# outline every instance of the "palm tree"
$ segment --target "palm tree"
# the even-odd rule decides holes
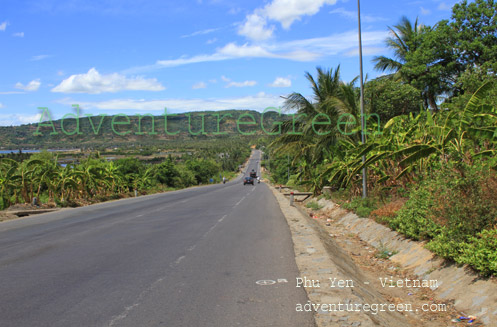
[[[312,170],[322,163],[325,158],[330,155],[329,148],[341,138],[352,138],[339,132],[338,123],[342,114],[351,114],[359,122],[358,98],[359,94],[354,86],[356,79],[349,83],[340,82],[340,65],[335,69],[325,70],[318,66],[316,79],[307,71],[306,77],[310,83],[313,91],[313,101],[309,100],[299,93],[292,93],[286,99],[284,106],[286,110],[296,110],[295,121],[292,119],[281,124],[282,134],[270,145],[275,147],[275,152],[289,154],[293,157],[293,164],[305,162],[310,164],[301,166],[302,170],[300,176],[307,180],[316,178],[316,174],[312,175]],[[316,125],[312,122],[319,116],[329,119],[330,124],[322,125]],[[314,184],[319,184],[319,181]]]
[[[398,24],[393,27],[395,28],[388,27],[392,35],[386,39],[386,43],[387,47],[393,50],[395,59],[382,56],[377,56],[372,59],[375,64],[375,69],[383,72],[388,70],[397,74],[406,62],[408,54],[413,53],[420,46],[420,40],[418,36],[423,32],[423,25],[418,25],[418,21],[417,17],[413,25],[407,17],[403,16]]]
[[[392,35],[386,39],[386,44],[394,53],[394,58],[390,58],[383,56],[375,56],[372,61],[375,63],[375,69],[382,72],[388,71],[393,72],[392,77],[398,80],[402,79],[409,84],[419,76],[410,76],[404,73],[402,69],[408,61],[410,56],[421,47],[423,33],[427,33],[430,29],[418,23],[418,18],[412,23],[407,17],[403,16],[400,21],[394,28],[388,27]],[[429,85],[425,85],[421,91],[425,101],[425,105],[430,107],[434,110],[439,110],[436,101],[436,92],[433,87]],[[418,74],[424,75],[425,71]]]

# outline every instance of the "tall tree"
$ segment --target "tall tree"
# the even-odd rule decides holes
[[[394,53],[394,58],[390,58],[383,56],[377,56],[372,59],[375,64],[375,69],[382,71],[389,71],[396,73],[400,71],[407,59],[408,54],[414,52],[419,47],[420,43],[418,36],[422,31],[424,27],[423,25],[418,25],[418,21],[417,17],[413,24],[407,17],[403,16],[398,24],[393,27],[387,27],[392,35],[393,36],[388,37],[385,42],[388,48],[390,48]]]
[[[430,29],[423,25],[418,23],[418,18],[413,24],[408,18],[403,16],[398,24],[394,28],[388,27],[392,35],[386,39],[386,44],[394,53],[394,58],[390,58],[383,56],[374,57],[375,69],[382,71],[393,71],[393,78],[409,83],[415,82],[417,87],[422,93],[426,105],[435,110],[439,108],[436,101],[437,91],[436,83],[431,79],[427,83],[426,78],[420,81],[419,78],[426,75],[427,69],[433,62],[430,56],[429,60],[418,55],[413,58],[420,59],[416,62],[415,69],[412,69],[413,55],[423,53],[418,50],[422,47],[425,36]]]

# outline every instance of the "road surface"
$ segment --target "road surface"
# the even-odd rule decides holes
[[[78,326],[217,326],[314,326],[312,314],[295,312],[295,304],[307,302],[304,288],[296,288],[295,278],[299,275],[295,262],[292,242],[288,226],[271,192],[264,183],[244,186],[239,179],[227,183],[105,203],[0,223],[0,327],[42,326],[59,327]],[[260,153],[256,151],[249,163],[248,170],[259,168]]]

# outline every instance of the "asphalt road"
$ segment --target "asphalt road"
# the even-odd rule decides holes
[[[295,312],[295,304],[307,302],[305,290],[296,287],[295,278],[299,275],[295,262],[292,242],[288,226],[271,192],[264,183],[244,186],[239,179],[226,183],[105,203],[0,223],[0,327],[41,326],[60,327],[85,326],[217,326],[314,326],[312,314]],[[256,152],[250,161],[248,170],[258,169],[260,153]]]

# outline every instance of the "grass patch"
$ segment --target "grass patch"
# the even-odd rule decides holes
[[[323,208],[324,207],[320,205],[315,201],[311,201],[306,204],[307,209],[308,208],[314,210],[319,210]]]
[[[342,203],[342,207],[349,210],[353,211],[360,217],[369,217],[371,212],[377,209],[379,201],[375,198],[369,198],[355,197],[351,201]]]

